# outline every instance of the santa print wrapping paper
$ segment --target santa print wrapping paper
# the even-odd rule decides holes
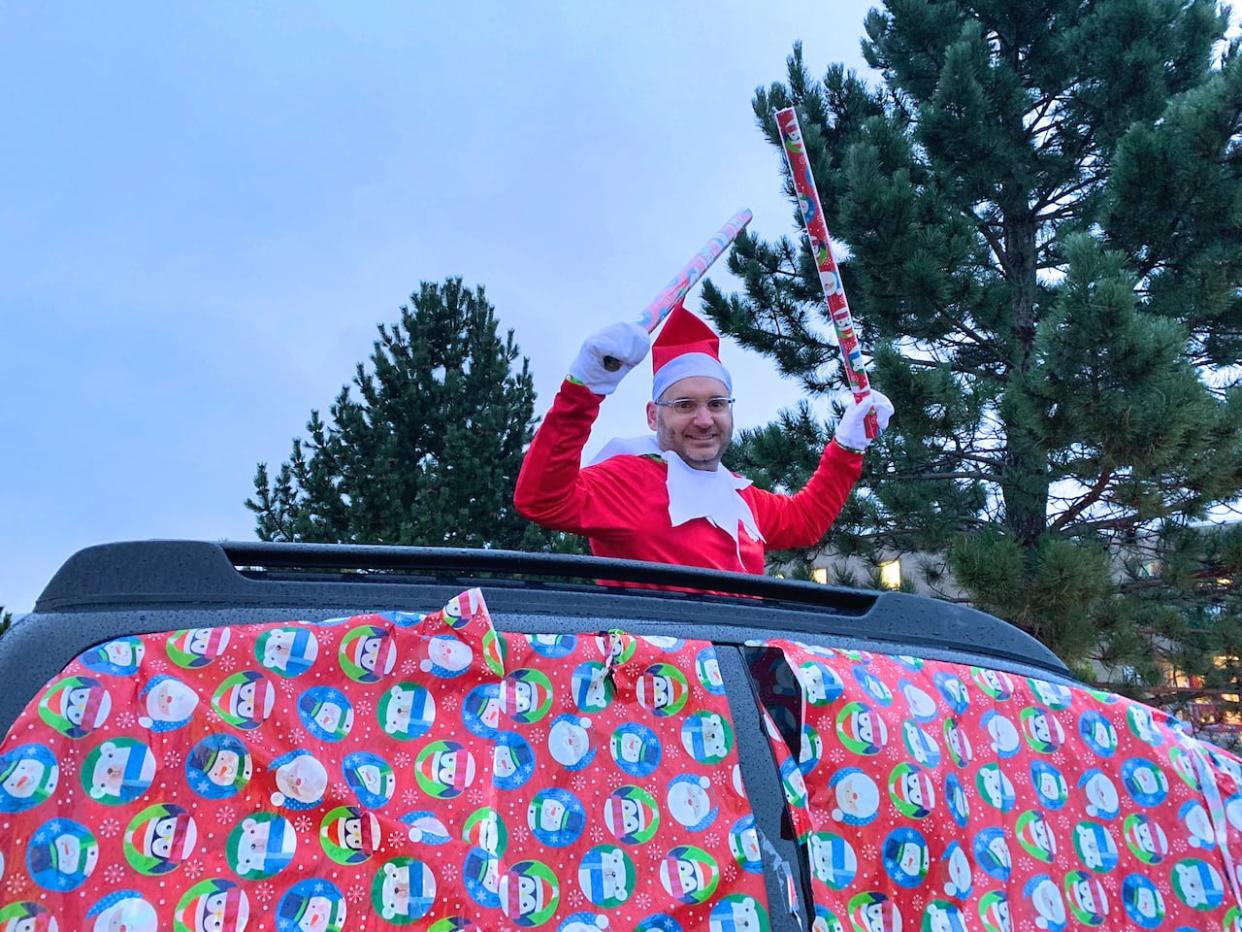
[[[1172,716],[1113,694],[958,664],[774,641],[752,654],[752,668],[775,691],[767,723],[793,814],[811,866],[816,931],[895,932],[918,929],[927,932],[1055,932],[1075,928],[1237,931],[1242,926],[1237,871],[1242,850],[1242,768],[1237,757],[1186,735]],[[795,757],[781,732],[794,736]]]
[[[430,615],[385,612],[331,620],[197,629],[116,639],[81,655],[28,706],[0,746],[0,932],[103,930],[206,932],[412,928],[441,931],[544,928],[565,932],[765,929],[769,926],[759,843],[740,779],[732,722],[711,644],[608,632],[595,636],[497,634],[477,589]]]

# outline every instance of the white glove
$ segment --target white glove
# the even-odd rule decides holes
[[[846,408],[839,421],[835,431],[834,438],[840,447],[859,453],[865,452],[871,441],[866,435],[865,418],[869,411],[874,407],[877,419],[878,433],[885,430],[894,411],[891,401],[882,393],[872,388],[870,398],[860,404],[851,398],[850,406]]]
[[[644,359],[649,351],[651,339],[644,327],[632,322],[612,324],[589,336],[584,342],[576,358],[570,367],[568,374],[596,394],[609,395],[615,390],[624,376]],[[606,360],[612,361],[613,369],[606,365]]]

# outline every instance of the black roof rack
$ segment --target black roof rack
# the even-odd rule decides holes
[[[703,590],[718,595],[756,597],[812,606],[835,614],[861,616],[872,610],[883,593],[692,567],[575,555],[498,550],[326,544],[154,540],[90,546],[73,555],[47,585],[34,607],[39,614],[144,602],[243,605],[266,600],[264,590],[254,583],[292,582],[375,583],[399,584],[404,576],[451,578],[516,577],[529,582],[544,580],[610,581]]]
[[[74,553],[48,584],[31,613],[19,619],[0,641],[0,729],[7,728],[28,700],[81,651],[111,638],[187,627],[335,617],[341,614],[401,608],[430,610],[470,587],[483,586],[494,618],[503,629],[536,633],[596,631],[617,626],[640,633],[663,633],[734,645],[781,638],[990,665],[1026,674],[1064,678],[1071,675],[1059,658],[1032,637],[998,618],[961,605],[897,592],[877,592],[679,566],[568,555],[479,550],[375,546],[152,540],[99,545]],[[601,585],[598,580],[687,588],[695,593]]]
[[[479,549],[447,549],[365,545],[153,540],[96,545],[75,553],[51,580],[37,602],[33,616],[91,615],[175,610],[243,613],[261,609],[304,611],[389,607],[447,597],[477,584],[487,588],[492,609],[517,613],[629,618],[660,623],[705,623],[760,632],[758,636],[816,634],[862,638],[931,651],[967,651],[1000,660],[1038,666],[1062,676],[1069,672],[1061,660],[1034,638],[994,616],[957,604],[899,592],[863,590],[691,567],[571,555]],[[598,581],[680,587],[694,592],[603,585]]]

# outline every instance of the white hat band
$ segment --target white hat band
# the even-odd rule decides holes
[[[693,377],[708,377],[716,379],[724,383],[728,394],[732,394],[731,378],[727,369],[715,358],[705,353],[685,353],[670,360],[655,373],[653,379],[653,401],[659,401],[666,390],[680,380]]]

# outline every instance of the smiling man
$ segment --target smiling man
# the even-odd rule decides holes
[[[588,337],[527,452],[514,494],[518,512],[547,528],[585,535],[595,555],[763,574],[765,550],[809,547],[819,542],[839,512],[859,474],[868,440],[863,421],[873,404],[882,430],[893,412],[888,398],[873,390],[871,404],[847,408],[813,476],[802,490],[791,496],[765,492],[719,465],[733,435],[733,387],[730,375],[719,359],[719,337],[695,315],[679,305],[669,316],[653,345],[641,326],[619,323]],[[652,400],[646,406],[647,425],[654,434],[609,443],[590,466],[581,468],[581,455],[603,400],[651,350],[653,370]]]

